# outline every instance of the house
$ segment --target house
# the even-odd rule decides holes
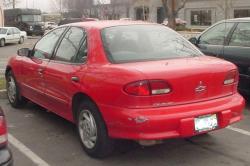
[[[250,0],[187,0],[185,7],[178,12],[178,17],[186,21],[187,21],[187,27],[194,28],[206,28],[211,25],[221,20],[233,18],[246,17],[250,17]],[[130,9],[130,15],[132,19],[139,20],[144,20],[153,22],[162,23],[166,16],[161,0],[135,0]]]
[[[233,18],[246,17],[250,17],[250,0],[188,0],[184,8],[179,12],[178,16],[183,19],[187,21],[187,26],[193,28],[205,28],[221,20]]]
[[[3,9],[4,11],[3,6],[3,0],[0,0],[0,27],[3,27],[4,25],[4,16]]]
[[[75,6],[82,10],[87,10],[88,15],[93,17],[97,17],[101,19],[116,19],[125,18],[129,17],[135,20],[143,20],[153,22],[162,23],[166,17],[166,13],[164,9],[162,4],[162,0],[110,0],[108,4],[94,3],[93,4],[93,0],[73,0],[71,4],[74,4],[73,1],[79,1]],[[185,6],[178,12],[178,17],[186,21],[187,21],[187,27],[192,28],[206,28],[211,25],[221,20],[225,19],[243,17],[250,17],[250,0],[187,0]]]

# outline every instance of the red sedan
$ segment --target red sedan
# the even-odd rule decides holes
[[[1,107],[0,108],[0,166],[11,166],[13,165],[13,161],[12,154],[8,146],[7,131],[7,126],[5,118],[4,113]]]
[[[229,62],[215,58],[205,56],[190,43],[177,33],[162,25],[141,22],[119,21],[100,21],[71,24],[59,27],[48,33],[40,40],[36,44],[32,50],[26,49],[20,49],[17,56],[10,59],[6,71],[7,88],[9,101],[13,107],[20,107],[28,100],[38,104],[66,119],[76,124],[81,142],[85,151],[92,157],[102,157],[112,153],[115,139],[123,139],[136,140],[143,144],[151,144],[161,140],[172,138],[189,137],[223,128],[242,119],[242,114],[245,104],[243,97],[237,93],[238,73],[236,66]]]

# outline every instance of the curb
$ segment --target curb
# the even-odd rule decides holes
[[[0,90],[0,99],[7,99],[7,92],[5,88],[4,90]]]

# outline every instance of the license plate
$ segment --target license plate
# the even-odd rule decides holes
[[[195,131],[198,132],[203,132],[213,130],[217,128],[218,126],[218,119],[216,114],[212,114],[214,115],[209,115],[196,118],[195,118],[194,122],[195,120]]]

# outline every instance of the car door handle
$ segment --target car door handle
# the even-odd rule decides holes
[[[41,75],[43,74],[44,70],[43,68],[39,68],[38,70],[38,74]]]
[[[72,78],[71,76],[71,80],[74,82],[79,82],[79,77],[77,77],[73,76]]]

